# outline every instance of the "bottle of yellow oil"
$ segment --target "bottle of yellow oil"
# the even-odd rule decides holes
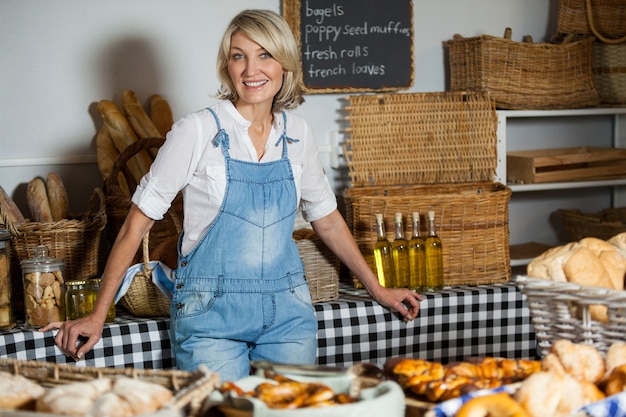
[[[385,226],[382,214],[376,214],[377,240],[374,247],[374,252],[376,271],[380,285],[387,288],[391,288],[394,287],[394,271],[391,245],[386,236]]]
[[[429,227],[427,237],[425,241],[426,245],[425,253],[426,257],[427,291],[436,291],[442,289],[444,285],[443,268],[443,251],[442,242],[438,235],[436,230],[435,215],[435,211],[428,211],[428,223]]]
[[[409,242],[409,254],[410,276],[409,287],[414,290],[421,292],[426,290],[427,283],[426,272],[426,255],[425,251],[426,245],[424,240],[421,235],[420,224],[420,217],[419,212],[412,212],[412,236]]]
[[[395,213],[395,238],[391,245],[394,269],[395,286],[399,288],[408,288],[410,279],[409,274],[410,270],[409,259],[409,250],[408,241],[405,237],[404,223],[402,213]]]

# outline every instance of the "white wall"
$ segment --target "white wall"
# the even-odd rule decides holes
[[[214,67],[217,45],[223,30],[232,16],[245,7],[266,8],[281,11],[281,0],[107,0],[1,0],[0,5],[0,184],[25,210],[24,185],[35,176],[54,170],[61,174],[69,190],[72,211],[79,212],[85,209],[90,191],[102,183],[95,161],[94,136],[102,121],[93,106],[102,98],[118,101],[122,90],[133,89],[143,102],[153,93],[159,93],[169,100],[176,118],[213,103],[212,95],[218,87]],[[513,38],[519,40],[528,33],[538,42],[547,40],[556,30],[557,0],[413,0],[415,37],[415,82],[409,92],[445,91],[445,70],[443,42],[457,33],[467,37],[482,34],[502,35],[506,26],[513,28]],[[321,148],[328,148],[328,133],[341,127],[341,95],[317,95],[309,95],[298,111],[312,122]],[[335,188],[340,191],[347,180],[345,172],[328,167],[328,153],[321,156]]]

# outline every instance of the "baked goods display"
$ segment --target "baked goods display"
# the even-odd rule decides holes
[[[20,375],[14,375],[8,372],[0,371],[0,410],[33,410],[37,399],[45,393],[44,388],[37,383],[30,380]]]
[[[626,272],[626,257],[624,257],[626,245],[626,233],[622,233],[606,241],[591,237],[552,248],[532,260],[527,267],[527,273],[529,277],[559,282],[569,282],[584,286],[591,286],[605,288],[612,290],[624,291],[624,280]],[[592,319],[602,323],[608,323],[607,306],[601,305],[590,305],[589,310]]]
[[[403,388],[408,396],[432,403],[437,403],[461,396],[477,390],[497,388],[504,385],[521,381],[541,369],[541,362],[532,360],[508,359],[486,357],[484,358],[446,364],[419,359],[405,358],[387,365],[387,374]]]
[[[234,382],[225,382],[217,389],[224,394],[247,398],[256,398],[262,401],[271,409],[289,409],[312,408],[326,407],[357,402],[358,398],[345,393],[337,393],[325,383],[298,381],[279,374],[266,375],[270,381],[260,383],[252,391],[246,391],[241,388]]]

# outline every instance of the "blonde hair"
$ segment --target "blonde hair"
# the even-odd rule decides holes
[[[237,94],[228,72],[228,63],[230,54],[231,38],[234,33],[240,30],[270,53],[273,58],[282,66],[284,71],[282,87],[274,98],[272,111],[277,112],[287,109],[294,109],[303,102],[303,86],[300,69],[300,52],[296,41],[286,21],[277,13],[269,10],[249,9],[241,12],[233,18],[223,36],[217,56],[217,74],[221,85],[216,96],[221,99],[236,100]]]

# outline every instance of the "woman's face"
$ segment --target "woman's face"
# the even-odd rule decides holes
[[[228,67],[228,71],[238,96],[236,104],[272,104],[274,97],[282,87],[283,79],[283,68],[262,46],[252,40],[243,31],[237,31],[232,35]]]

